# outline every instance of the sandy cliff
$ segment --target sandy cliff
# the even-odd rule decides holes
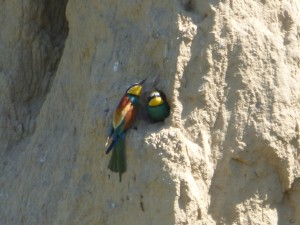
[[[239,0],[208,1],[186,0],[149,1],[133,0],[120,1],[86,0],[61,0],[47,1],[22,0],[6,1],[0,3],[0,200],[0,225],[37,224],[104,225],[228,224],[285,224],[289,225],[300,224],[300,57],[300,2],[296,0],[245,1]],[[140,116],[132,130],[127,135],[127,158],[128,168],[120,183],[117,174],[110,172],[107,168],[109,157],[103,150],[114,109],[129,85],[146,77],[150,83],[157,75],[161,79],[157,86],[165,92],[172,108],[170,117],[163,123],[151,123]]]

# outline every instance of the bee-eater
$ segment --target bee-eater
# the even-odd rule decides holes
[[[170,107],[168,103],[165,95],[162,91],[156,90],[151,92],[148,98],[147,109],[148,114],[151,119],[155,122],[162,121],[167,117],[169,116],[170,112]]]
[[[125,143],[125,139],[126,131],[130,128],[133,123],[135,119],[140,105],[139,98],[141,94],[143,82],[147,79],[145,79],[139,83],[134,84],[128,88],[124,96],[123,96],[114,113],[113,116],[112,126],[110,134],[106,143],[106,147],[109,141],[112,141],[105,153],[108,154],[112,149],[112,155],[110,159],[108,167],[111,171],[120,173],[119,174],[120,183],[122,174],[126,171],[126,166]]]

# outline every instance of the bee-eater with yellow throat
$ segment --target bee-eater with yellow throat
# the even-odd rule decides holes
[[[142,90],[142,85],[146,79],[145,79],[139,83],[134,84],[129,87],[117,107],[113,115],[112,128],[110,134],[106,143],[106,147],[110,139],[111,142],[109,146],[106,151],[107,155],[112,149],[112,155],[110,159],[108,167],[111,171],[120,173],[119,174],[120,183],[122,175],[126,170],[126,165],[125,142],[125,138],[126,132],[132,125],[137,115],[140,104],[139,100]]]

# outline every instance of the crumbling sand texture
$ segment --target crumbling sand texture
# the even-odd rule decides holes
[[[161,225],[185,224],[294,225],[300,224],[300,53],[300,0],[209,0],[205,1],[195,0],[125,0],[121,1],[87,0],[55,0],[51,1],[17,0],[9,1],[1,0],[0,8],[0,225],[86,225]],[[107,169],[109,156],[105,154],[104,147],[112,117],[112,113],[128,86],[147,77],[150,84],[158,75],[159,79],[157,87],[165,92],[171,107],[171,115],[162,123],[151,123],[140,115],[134,126],[127,134],[127,158],[128,168],[120,184],[118,176]]]

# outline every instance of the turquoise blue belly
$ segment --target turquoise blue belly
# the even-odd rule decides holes
[[[161,105],[153,107],[149,106],[147,107],[147,111],[150,117],[153,121],[162,121],[167,117],[169,116],[169,109],[168,105],[164,104]]]

